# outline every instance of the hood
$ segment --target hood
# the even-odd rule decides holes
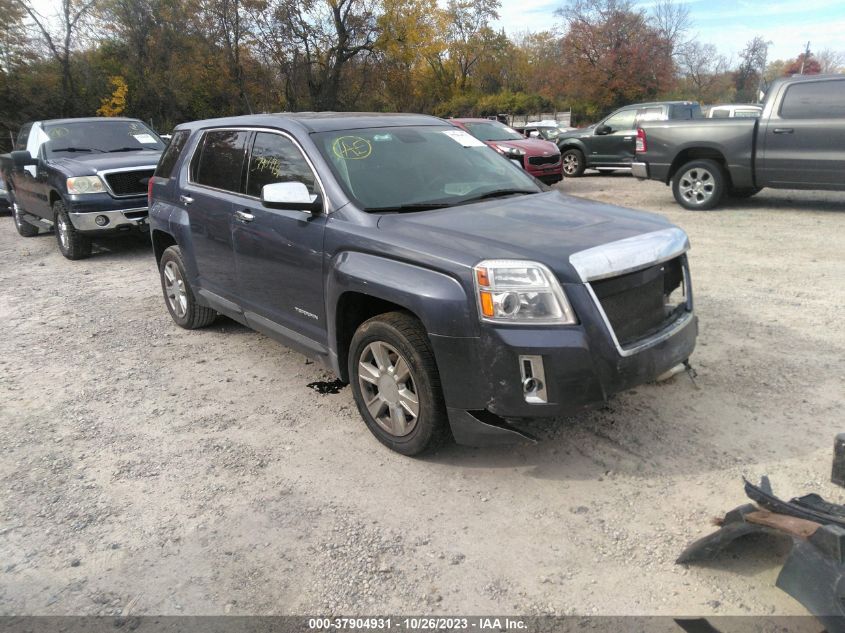
[[[580,278],[569,262],[569,255],[604,244],[667,228],[673,225],[660,216],[565,195],[557,191],[498,199],[425,212],[383,215],[377,224],[387,242],[399,245],[404,244],[442,258],[472,266],[482,259],[508,258],[539,261],[555,272],[561,281],[579,283]]]
[[[528,139],[497,141],[490,141],[486,143],[492,146],[497,145],[522,149],[528,156],[545,156],[559,154],[560,152],[555,143],[545,140],[544,139]]]
[[[93,175],[100,171],[106,171],[116,169],[129,169],[133,167],[156,166],[162,152],[149,150],[141,150],[139,151],[112,153],[82,153],[49,159],[51,164],[62,168],[72,175],[78,176],[87,175]]]
[[[594,124],[589,126],[570,130],[571,131],[562,132],[558,140],[565,138],[580,138],[594,135],[593,134],[597,124]]]

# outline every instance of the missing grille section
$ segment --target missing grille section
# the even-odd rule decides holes
[[[666,328],[687,310],[683,255],[667,262],[614,278],[592,282],[592,288],[613,329],[619,343],[623,348],[653,335]]]

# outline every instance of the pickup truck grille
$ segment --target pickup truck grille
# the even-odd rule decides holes
[[[105,178],[113,194],[118,197],[146,195],[148,181],[153,175],[154,169],[143,169],[138,170],[114,172],[105,174]]]
[[[639,271],[608,279],[591,282],[592,288],[616,336],[619,345],[624,348],[660,332],[686,312],[688,299],[685,284],[685,258],[681,256],[671,260]]]
[[[535,156],[529,157],[528,162],[532,165],[552,165],[558,163],[560,160],[560,154],[555,154],[550,156]]]

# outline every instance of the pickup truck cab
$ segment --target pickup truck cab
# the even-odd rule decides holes
[[[248,116],[194,122],[178,126],[152,180],[150,194],[151,236],[166,307],[177,325],[189,329],[207,326],[221,313],[307,355],[350,384],[360,414],[378,441],[403,454],[417,454],[449,436],[466,445],[505,442],[524,437],[519,418],[554,418],[604,401],[613,393],[650,381],[691,356],[697,333],[686,253],[689,246],[686,234],[661,217],[568,196],[549,190],[481,141],[441,119],[419,115],[304,113]]]
[[[790,189],[845,190],[845,75],[806,75],[784,78],[773,83],[768,92],[760,118],[709,119],[681,122],[643,123],[638,131],[637,158],[632,167],[633,175],[641,179],[650,178],[671,185],[675,199],[684,208],[695,210],[713,209],[726,196],[745,198],[752,196],[765,187]]]
[[[79,118],[31,122],[23,126],[18,135],[14,151],[7,158],[8,191],[17,230],[22,237],[33,237],[42,229],[55,231],[59,249],[67,259],[80,259],[91,255],[93,238],[147,229],[147,185],[165,145],[160,138],[141,121],[127,118]]]
[[[638,127],[646,121],[688,120],[703,117],[699,103],[687,101],[672,101],[634,104],[618,109],[595,125],[560,134],[556,140],[562,155],[564,177],[577,177],[582,175],[586,169],[606,170],[610,171],[623,170],[630,170],[635,153],[635,144]]]

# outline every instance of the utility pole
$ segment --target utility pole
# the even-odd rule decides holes
[[[808,41],[806,45],[800,68],[799,74],[803,75],[805,66],[810,53],[810,42]]]

